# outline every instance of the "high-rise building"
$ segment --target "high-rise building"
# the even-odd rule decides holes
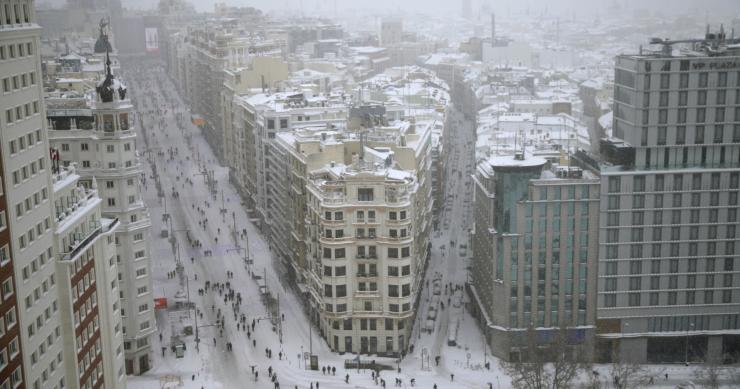
[[[50,125],[49,140],[51,147],[58,153],[60,165],[76,163],[81,185],[91,188],[97,180],[97,190],[102,200],[102,217],[118,220],[119,226],[115,232],[116,252],[115,259],[118,264],[121,313],[127,374],[140,374],[150,369],[152,348],[150,338],[156,329],[153,303],[149,239],[151,224],[148,209],[141,196],[140,179],[143,170],[136,149],[136,132],[133,125],[133,106],[126,92],[126,88],[111,72],[109,59],[106,54],[106,73],[103,80],[98,84],[93,100],[77,99],[58,99],[49,101],[48,113]]]
[[[491,45],[494,46],[495,46],[496,38],[496,24],[495,13],[492,13],[491,16]]]
[[[80,186],[73,167],[60,169],[57,157],[50,158],[41,85],[41,66],[38,53],[40,28],[35,22],[34,1],[0,2],[0,77],[3,87],[3,99],[0,104],[0,152],[3,187],[0,210],[0,289],[3,300],[0,321],[0,351],[4,361],[0,376],[0,387],[55,388],[107,387],[116,388],[125,387],[126,379],[123,369],[123,350],[117,287],[108,286],[118,277],[113,231],[120,223],[100,216],[100,200],[93,185],[87,188]]]
[[[7,277],[2,285],[3,300],[15,295],[19,304],[23,302],[23,309],[17,309],[17,316],[11,308],[0,323],[5,331],[3,338],[8,345],[6,351],[11,361],[22,350],[21,359],[23,368],[13,370],[8,380],[14,386],[54,388],[66,387],[63,368],[64,358],[53,246],[51,195],[52,189],[48,143],[44,129],[43,99],[41,83],[41,66],[39,54],[41,28],[36,22],[33,0],[0,1],[0,79],[3,85],[3,96],[0,102],[0,138],[5,195],[5,200],[9,207],[7,217],[10,227],[10,244],[8,252],[16,282]]]
[[[11,387],[23,383],[23,372],[20,342],[20,332],[17,324],[18,312],[18,301],[17,294],[12,291],[17,290],[14,266],[11,247],[12,243],[8,215],[10,211],[7,205],[5,190],[7,186],[6,175],[2,163],[4,151],[0,147],[0,171],[2,175],[0,179],[0,284],[2,288],[1,294],[4,300],[0,308],[0,325],[5,329],[0,338],[0,350],[5,358],[5,364],[0,370],[0,383]],[[15,324],[8,327],[8,323]]]
[[[123,339],[119,296],[118,269],[114,231],[119,225],[119,220],[101,217],[101,202],[95,181],[90,187],[83,187],[73,165],[53,175],[53,191],[55,230],[56,275],[63,347],[63,362],[58,365],[65,373],[67,386],[73,388],[91,388],[104,386],[108,388],[126,388],[126,377],[124,370]],[[34,323],[30,323],[28,330],[33,328]],[[47,286],[42,281],[41,290]]]
[[[598,245],[599,177],[590,171],[566,165],[553,165],[544,158],[518,154],[492,157],[480,163],[473,178],[475,186],[474,198],[475,214],[471,289],[475,298],[472,311],[481,324],[493,354],[505,360],[518,360],[529,343],[526,338],[530,328],[538,332],[538,342],[544,347],[556,338],[559,328],[567,329],[569,344],[583,346],[580,352],[592,355],[596,315],[595,291]]]
[[[683,50],[664,40],[662,50],[616,57],[613,138],[602,141],[601,152],[606,162],[602,165],[598,305],[598,352],[600,359],[616,358],[638,362],[681,362],[725,357],[740,353],[740,260],[738,256],[738,199],[740,189],[740,49],[720,32],[692,42]]]

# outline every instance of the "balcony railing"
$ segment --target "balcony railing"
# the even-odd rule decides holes
[[[88,234],[83,240],[79,241],[76,240],[73,244],[68,247],[69,251],[61,253],[61,260],[66,261],[70,260],[75,257],[86,248],[95,239],[100,235],[102,231],[102,227],[98,221],[97,227]]]

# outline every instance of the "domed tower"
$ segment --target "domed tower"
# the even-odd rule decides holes
[[[121,300],[123,324],[126,374],[141,374],[151,368],[152,353],[150,338],[156,327],[153,308],[152,281],[150,276],[149,245],[148,240],[151,224],[148,209],[142,198],[140,184],[143,171],[136,148],[136,134],[133,123],[133,106],[127,95],[126,86],[112,74],[110,56],[106,51],[106,76],[96,85],[95,98],[91,105],[95,123],[94,129],[90,133],[93,157],[89,167],[80,169],[81,175],[96,178],[100,195],[103,201],[103,217],[118,219],[121,225],[116,233],[117,257],[121,274]]]

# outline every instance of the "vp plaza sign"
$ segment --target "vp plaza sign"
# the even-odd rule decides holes
[[[740,68],[740,62],[736,61],[718,61],[714,62],[707,62],[709,63],[696,62],[692,63],[692,68],[695,70],[722,70],[735,69]]]

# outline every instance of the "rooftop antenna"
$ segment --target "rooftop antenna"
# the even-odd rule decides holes
[[[364,164],[364,147],[365,143],[364,136],[365,136],[364,125],[362,125],[360,131],[360,150],[359,157],[360,166],[361,168]]]

